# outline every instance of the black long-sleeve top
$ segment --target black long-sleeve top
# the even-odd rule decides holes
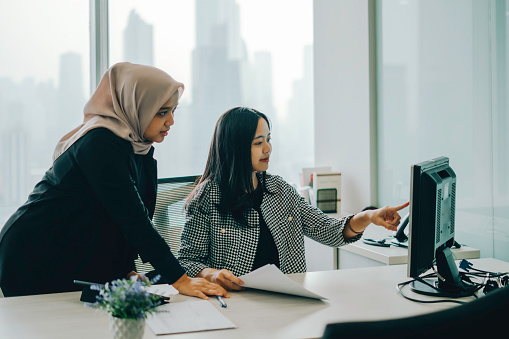
[[[26,203],[13,214],[0,233],[0,286],[6,296],[49,293],[79,290],[79,286],[73,285],[73,279],[102,283],[124,277],[134,268],[134,260],[139,254],[144,262],[150,262],[168,283],[173,283],[185,273],[163,239],[153,227],[151,220],[155,206],[157,179],[156,162],[153,156],[153,147],[147,155],[135,155],[130,143],[104,128],[97,128],[90,131],[73,144],[68,150],[57,159],[31,193]]]
[[[263,189],[261,183],[254,192],[249,195],[252,202],[252,207],[258,212],[259,218],[260,231],[258,239],[258,243],[253,265],[252,270],[259,268],[267,264],[275,264],[278,268],[280,267],[278,250],[273,237],[262,215],[261,206],[263,199]]]

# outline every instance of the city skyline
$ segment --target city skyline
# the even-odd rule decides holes
[[[271,118],[276,129],[273,140],[280,145],[284,145],[283,138],[290,140],[295,123],[286,123],[287,131],[279,121],[285,117],[274,105],[273,53],[266,51],[258,51],[249,58],[248,47],[239,30],[240,10],[237,1],[231,0],[197,2],[195,28],[197,44],[194,48],[191,71],[193,80],[187,84],[185,95],[190,99],[182,101],[176,115],[176,125],[166,142],[155,146],[161,177],[198,174],[203,170],[214,125],[219,115],[227,109],[237,105],[250,106],[266,112]],[[89,95],[88,74],[86,73],[88,58],[77,52],[60,53],[57,81],[49,80],[37,81],[35,77],[25,79],[19,82],[0,73],[0,120],[2,127],[0,131],[0,154],[4,165],[0,166],[0,224],[4,223],[10,214],[25,201],[29,193],[51,165],[51,155],[59,138],[82,122],[82,108]],[[123,60],[151,64],[157,59],[154,54],[157,29],[150,20],[145,19],[135,9],[131,9],[123,30]],[[280,157],[271,161],[271,168],[292,168],[293,174],[279,173],[287,178],[294,177],[291,181],[297,183],[298,168],[292,167],[290,159],[297,159],[308,166],[312,163],[312,130],[307,119],[302,125],[310,131],[309,142],[300,143],[298,148],[291,145],[276,146],[275,151]],[[294,72],[304,74],[301,78],[289,82],[292,101],[292,115],[300,118],[307,114],[312,120],[311,93],[299,104],[302,93],[297,90],[296,83],[309,83],[309,71],[312,67],[312,58],[302,56],[306,64]],[[216,20],[199,20],[210,11],[216,11]],[[27,94],[33,99],[28,105],[24,99]],[[33,130],[33,121],[37,122],[37,129]],[[132,48],[141,44],[144,48]]]

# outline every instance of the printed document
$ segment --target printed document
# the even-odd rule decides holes
[[[243,287],[245,287],[263,290],[300,296],[317,299],[327,299],[306,289],[296,282],[288,277],[283,273],[273,264],[268,264],[253,271],[239,277],[244,283]]]
[[[202,331],[223,329],[236,328],[238,327],[226,317],[207,300],[198,300],[196,301],[190,301],[171,303],[157,307],[158,312],[149,315],[146,321],[149,326],[156,335]]]

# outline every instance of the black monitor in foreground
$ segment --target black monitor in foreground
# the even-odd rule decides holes
[[[455,229],[456,175],[449,165],[449,159],[445,157],[440,157],[411,166],[411,184],[409,232],[409,253],[408,276],[416,279],[411,285],[412,290],[418,293],[437,296],[458,297],[470,295],[475,291],[471,285],[462,281],[451,250],[454,243]],[[438,278],[422,280],[420,276],[435,265],[438,272]]]

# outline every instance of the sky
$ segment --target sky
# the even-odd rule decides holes
[[[52,78],[56,83],[56,77],[58,73],[59,57],[62,53],[75,52],[86,56],[88,69],[89,39],[88,29],[89,25],[89,1],[79,0],[66,1],[62,0],[47,0],[41,1],[31,0],[11,1],[1,0],[0,23],[0,49],[8,53],[0,53],[0,77],[7,77],[17,82],[27,78],[33,78],[37,81],[47,81]]]

